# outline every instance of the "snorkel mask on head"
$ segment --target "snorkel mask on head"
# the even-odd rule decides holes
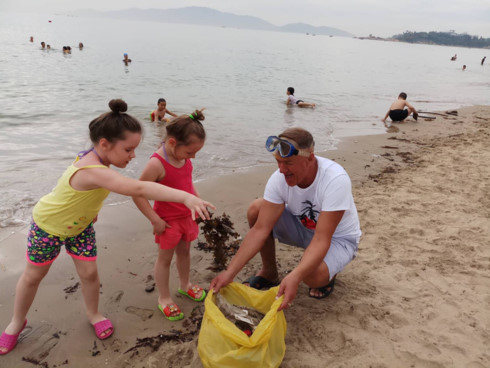
[[[275,136],[269,136],[266,141],[265,147],[269,152],[273,152],[277,150],[277,151],[282,158],[287,158],[296,155],[307,157],[310,157],[311,152],[301,149],[298,150],[295,146],[296,142],[286,139]]]

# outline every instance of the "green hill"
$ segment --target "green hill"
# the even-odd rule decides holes
[[[439,45],[456,46],[478,48],[490,48],[490,38],[486,38],[464,34],[458,34],[454,32],[415,32],[407,31],[402,34],[393,36],[392,38],[403,42],[414,43],[435,44]]]

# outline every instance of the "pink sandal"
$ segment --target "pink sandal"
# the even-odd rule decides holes
[[[15,335],[10,335],[3,332],[0,338],[0,347],[6,348],[7,350],[3,352],[4,351],[0,351],[0,355],[4,355],[8,353],[12,350],[14,349],[17,344],[18,338],[20,334],[24,329],[27,323],[26,319],[22,327],[19,332]]]
[[[114,331],[114,327],[109,319],[106,319],[93,324],[94,330],[95,328],[95,333],[98,338],[102,340],[106,339],[112,335]],[[102,336],[102,333],[106,332],[107,330],[111,330],[104,335],[106,336]]]

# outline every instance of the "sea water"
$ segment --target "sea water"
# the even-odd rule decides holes
[[[400,91],[406,92],[409,100],[416,108],[427,111],[454,109],[464,105],[487,104],[490,82],[488,66],[480,66],[480,60],[490,50],[373,41],[348,38],[213,27],[70,16],[53,14],[0,13],[0,190],[0,227],[27,223],[33,205],[56,184],[58,178],[79,151],[90,147],[87,128],[90,121],[107,110],[109,99],[122,98],[129,104],[129,112],[143,123],[145,130],[143,142],[137,150],[137,156],[122,173],[137,179],[151,154],[161,141],[161,126],[150,122],[149,115],[160,97],[166,98],[168,109],[178,114],[189,113],[198,108],[206,107],[204,124],[208,137],[205,145],[194,161],[194,180],[203,180],[260,165],[273,163],[271,156],[264,148],[266,138],[292,126],[302,126],[314,134],[317,151],[331,149],[342,136],[383,133],[384,128],[380,120]],[[315,109],[286,108],[286,88],[295,86],[297,98],[317,104]],[[107,202],[112,203],[128,199],[111,195]],[[126,52],[133,61],[127,66],[121,61]],[[41,40],[51,45],[52,50],[40,50]],[[72,52],[68,55],[62,53],[62,46],[71,46]],[[459,54],[456,62],[448,61],[453,54]],[[80,41],[86,46],[82,50],[77,49]],[[467,65],[467,71],[461,71],[463,63]]]

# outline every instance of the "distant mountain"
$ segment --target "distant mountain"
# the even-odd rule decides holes
[[[342,36],[349,37],[353,37],[353,35],[345,31],[331,27],[323,26],[318,27],[302,23],[295,23],[279,27],[278,28],[279,31],[298,33],[306,33],[322,35]]]
[[[245,16],[222,12],[214,9],[203,7],[184,7],[186,8],[168,9],[135,9],[135,8],[117,11],[100,12],[88,10],[82,10],[74,13],[80,15],[103,16],[120,19],[124,19],[176,23],[192,24],[213,26],[262,30],[326,35],[352,37],[354,35],[342,30],[326,26],[316,27],[311,25],[300,23],[290,24],[282,26],[277,26],[270,23],[259,18],[251,16]]]

